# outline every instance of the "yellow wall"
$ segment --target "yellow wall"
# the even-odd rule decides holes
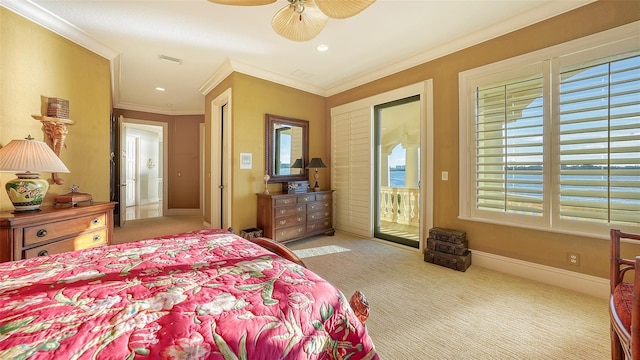
[[[473,68],[547,47],[632,22],[640,19],[640,1],[599,1],[570,12],[500,37],[443,57],[328,98],[327,105],[330,108],[428,79],[433,79],[434,107],[434,174],[449,171],[449,181],[441,181],[437,176],[434,180],[434,225],[466,231],[471,248],[486,252],[602,277],[608,277],[608,242],[599,238],[587,238],[562,234],[458,220],[458,188],[459,184],[458,145],[458,73]],[[579,267],[567,265],[567,252],[578,252],[581,256]],[[607,234],[593,234],[601,237]]]
[[[69,192],[68,186],[78,184],[82,192],[91,193],[95,201],[109,201],[109,139],[111,102],[109,61],[102,57],[55,34],[0,6],[0,147],[5,145],[12,140],[24,138],[29,134],[38,140],[45,141],[45,136],[40,122],[35,120],[30,115],[41,115],[41,96],[62,98],[70,101],[70,118],[77,123],[68,127],[67,148],[62,150],[60,157],[71,172],[60,176],[66,181],[63,185],[52,185],[44,203],[50,203],[55,195]],[[5,192],[0,190],[0,210],[14,209]],[[6,181],[16,177],[11,173],[0,173],[0,183],[3,189]],[[45,173],[40,176],[47,179],[51,174]]]
[[[263,178],[265,171],[265,114],[272,114],[309,121],[309,157],[321,157],[329,167],[329,131],[326,121],[326,98],[239,73],[234,73],[205,97],[207,112],[205,116],[207,133],[210,135],[211,117],[209,104],[226,89],[232,88],[232,153],[233,159],[232,170],[232,199],[233,205],[232,226],[238,232],[242,229],[256,226],[257,200],[256,193],[262,192],[264,188]],[[251,153],[253,158],[253,168],[249,170],[239,170],[239,153]],[[330,177],[328,171],[320,171],[320,184],[328,184]],[[274,184],[269,187],[274,192],[280,191],[280,184]],[[206,216],[210,219],[210,207],[207,206]],[[210,187],[207,191],[206,199],[210,199]],[[207,143],[210,150],[210,137],[208,134]],[[205,162],[210,164],[210,157]]]

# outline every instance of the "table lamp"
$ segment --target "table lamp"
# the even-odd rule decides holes
[[[17,179],[8,181],[5,186],[9,198],[13,204],[16,212],[38,211],[49,187],[48,181],[39,177],[39,172],[69,173],[68,169],[48,145],[42,141],[38,141],[29,136],[23,140],[13,140],[0,149],[0,172],[16,172]]]
[[[294,161],[294,162],[290,167],[290,169],[302,169],[303,167],[302,159],[300,158],[299,158]],[[291,175],[294,175],[292,171],[291,170]],[[300,170],[297,172],[299,173],[302,171]]]
[[[315,169],[314,180],[315,178],[315,183],[313,189],[315,191],[320,191],[320,188],[318,182],[318,168],[326,168],[326,166],[323,162],[321,158],[312,158],[306,169]]]

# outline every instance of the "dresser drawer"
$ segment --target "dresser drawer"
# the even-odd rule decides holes
[[[306,203],[311,202],[316,200],[316,196],[313,194],[304,194],[306,195],[301,195],[297,196],[297,202],[300,203]]]
[[[332,199],[332,194],[328,193],[324,193],[320,194],[315,194],[315,200],[318,201],[328,201]]]
[[[306,222],[306,214],[302,213],[298,213],[298,214],[291,215],[289,216],[279,217],[275,219],[275,224],[274,224],[276,229],[279,229],[296,225],[303,224]]]
[[[84,249],[99,246],[107,245],[107,232],[105,228],[97,231],[86,233],[76,237],[32,248],[24,251],[24,258],[30,258],[32,257],[49,255],[71,251]]]
[[[307,232],[313,232],[330,229],[331,227],[331,220],[329,219],[325,219],[323,220],[312,222],[308,222],[307,227]]]
[[[275,241],[283,241],[299,237],[306,233],[306,225],[303,224],[298,226],[280,229],[275,230]]]
[[[330,209],[330,205],[332,204],[328,201],[317,201],[307,204],[307,211],[309,212],[313,212]]]
[[[275,198],[274,203],[275,206],[280,206],[296,204],[297,202],[297,198],[295,197],[287,197],[285,198]]]
[[[329,218],[331,214],[331,210],[325,210],[323,211],[315,212],[307,214],[307,220],[310,222],[324,219]]]
[[[101,213],[88,216],[80,217],[62,222],[46,223],[24,228],[24,245],[25,247],[58,238],[76,234],[89,230],[105,227],[106,223],[106,213]]]
[[[304,204],[295,204],[295,205],[276,207],[274,217],[277,218],[281,217],[294,215],[307,212],[306,211],[306,205]]]

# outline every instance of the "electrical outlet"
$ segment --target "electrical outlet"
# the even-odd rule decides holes
[[[578,266],[580,265],[580,255],[577,253],[576,253],[571,252],[567,253],[567,258],[568,264]]]

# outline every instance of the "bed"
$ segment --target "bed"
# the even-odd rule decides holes
[[[234,359],[379,359],[364,324],[338,289],[311,271],[292,253],[282,246],[264,239],[256,239],[262,246],[221,229],[207,229],[117,245],[107,246],[0,264],[0,359]]]

